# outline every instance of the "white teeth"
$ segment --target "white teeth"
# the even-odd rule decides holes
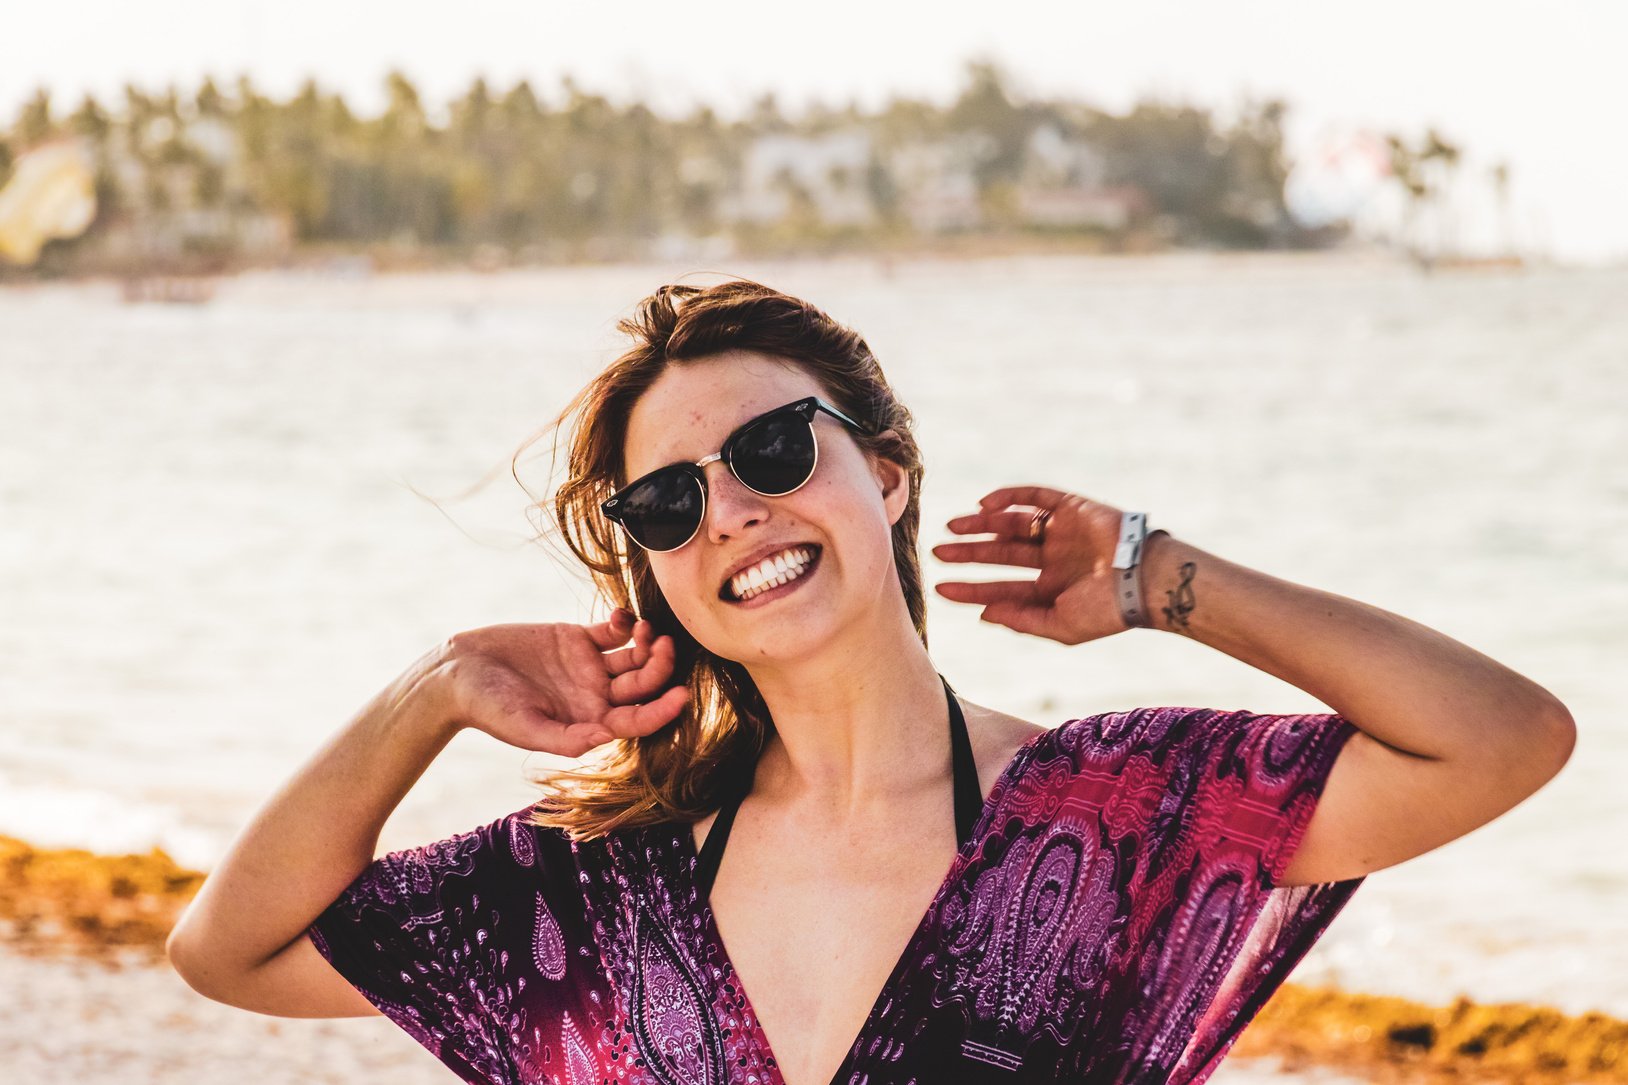
[[[781,585],[803,574],[812,559],[812,551],[806,548],[794,548],[769,557],[751,569],[737,575],[730,580],[731,590],[737,599],[744,600],[760,592]]]

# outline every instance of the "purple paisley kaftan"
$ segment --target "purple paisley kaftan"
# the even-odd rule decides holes
[[[1363,881],[1278,886],[1353,725],[1334,714],[1269,715],[1166,706],[1105,713],[1071,721],[1030,738],[1004,770],[834,1079],[835,1085],[1202,1082]],[[783,1085],[772,1053],[724,950],[711,910],[695,889],[696,853],[689,825],[640,827],[574,846],[562,830],[531,826],[526,808],[471,832],[377,859],[312,924],[308,933],[319,952],[379,1009],[469,1083],[549,1085]]]

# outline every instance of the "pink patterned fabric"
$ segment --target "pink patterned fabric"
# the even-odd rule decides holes
[[[1034,736],[1005,767],[977,822],[874,1004],[832,1085],[941,1085],[945,1083],[1197,1083],[1207,1079],[1241,1031],[1345,905],[1363,878],[1296,888],[1277,885],[1304,832],[1334,761],[1356,728],[1337,714],[1272,715],[1164,706],[1089,716]],[[526,808],[468,833],[377,859],[308,929],[315,948],[377,1007],[468,1082],[508,1085],[623,1083],[630,1085],[785,1085],[694,879],[696,855],[689,825],[645,826],[574,846],[562,831],[531,826]]]

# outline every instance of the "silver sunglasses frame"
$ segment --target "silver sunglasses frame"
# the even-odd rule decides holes
[[[824,411],[859,433],[868,433],[867,428],[818,396],[807,396],[762,413],[744,422],[728,435],[719,451],[692,462],[678,461],[648,472],[619,489],[601,505],[601,512],[618,525],[627,539],[646,551],[654,553],[669,553],[680,549],[696,537],[706,522],[708,491],[704,468],[713,462],[724,460],[737,481],[753,492],[766,497],[786,496],[799,490],[813,478],[819,462],[819,446],[818,431],[813,423],[819,411]],[[800,413],[809,412],[804,420],[809,427],[814,450],[814,461],[806,478],[792,489],[778,493],[765,493],[745,483],[724,455],[741,432],[769,417],[783,413]],[[696,527],[684,541],[670,548],[656,549],[647,546],[633,536],[621,519],[618,508],[625,495],[655,475],[676,469],[681,469],[698,484],[701,495],[701,508]]]

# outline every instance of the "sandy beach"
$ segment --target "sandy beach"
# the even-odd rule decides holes
[[[298,1020],[257,1015],[199,997],[167,966],[146,963],[39,957],[0,952],[0,970],[7,979],[0,997],[0,1060],[9,1081],[37,1085],[109,1083],[181,1085],[250,1080],[265,1085],[390,1081],[405,1085],[440,1085],[455,1080],[447,1069],[386,1019]]]

